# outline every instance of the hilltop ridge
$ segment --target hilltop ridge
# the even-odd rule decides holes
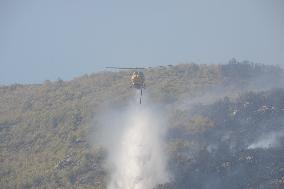
[[[279,158],[284,156],[283,151],[276,147],[268,150],[260,148],[247,149],[249,145],[258,140],[257,136],[249,133],[257,131],[258,135],[277,132],[282,132],[284,115],[283,109],[284,93],[284,71],[277,66],[271,66],[231,60],[228,64],[220,65],[181,64],[167,67],[159,67],[145,70],[147,93],[153,102],[158,105],[164,107],[168,112],[170,122],[167,145],[175,181],[159,188],[206,188],[211,182],[215,188],[228,188],[236,173],[239,180],[240,185],[232,188],[255,188],[259,187],[272,188],[283,186],[283,162]],[[93,146],[87,138],[97,114],[103,106],[121,107],[125,106],[133,94],[129,86],[129,71],[103,72],[82,76],[69,81],[46,81],[42,84],[28,85],[13,85],[0,87],[0,146],[1,152],[0,163],[1,188],[105,188],[108,174],[102,165],[106,156],[105,151],[97,146]],[[223,176],[229,181],[222,183],[222,180],[212,181]],[[280,146],[284,143],[281,134],[277,139]],[[208,182],[203,184],[197,179],[201,177]],[[265,176],[265,181],[259,180]],[[242,168],[245,164],[249,168]],[[238,174],[233,171],[240,170]],[[268,174],[268,170],[274,173]]]

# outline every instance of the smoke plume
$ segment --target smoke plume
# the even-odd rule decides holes
[[[248,146],[248,149],[255,149],[259,148],[262,149],[266,149],[280,147],[281,145],[281,138],[284,137],[284,131],[280,131],[276,132],[272,132],[263,136],[260,138],[255,142]]]

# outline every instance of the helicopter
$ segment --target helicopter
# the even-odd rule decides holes
[[[130,87],[140,91],[140,101],[139,99],[140,104],[142,103],[143,89],[145,89],[146,85],[145,84],[145,78],[144,73],[140,70],[143,70],[147,68],[137,67],[133,68],[129,67],[107,67],[105,68],[112,69],[129,70],[134,70],[131,75],[130,79],[131,83],[131,85]]]

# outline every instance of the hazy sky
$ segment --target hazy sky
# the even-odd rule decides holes
[[[149,66],[175,64],[182,62],[211,63],[224,63],[233,57],[239,60],[248,60],[268,64],[284,64],[284,0],[149,0],[24,0],[0,0],[0,84],[23,83],[39,83],[47,79],[55,80],[59,77],[68,80],[86,73],[91,73],[103,70],[105,66]]]

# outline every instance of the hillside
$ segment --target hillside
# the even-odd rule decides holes
[[[284,186],[283,138],[284,128],[284,71],[278,67],[231,60],[227,65],[212,65],[182,64],[174,66],[153,68],[145,70],[147,93],[152,102],[166,111],[169,124],[166,143],[166,150],[169,155],[169,168],[174,176],[171,182],[158,188],[249,188],[279,188]],[[107,152],[101,147],[91,143],[89,134],[97,124],[96,118],[104,107],[124,108],[132,97],[133,93],[129,87],[129,71],[122,72],[104,72],[80,77],[70,81],[59,80],[55,82],[46,81],[39,85],[18,85],[4,86],[0,88],[0,179],[0,188],[105,188],[108,180],[108,171],[103,167]],[[273,141],[267,144],[258,143],[262,138],[267,139],[267,134]]]

